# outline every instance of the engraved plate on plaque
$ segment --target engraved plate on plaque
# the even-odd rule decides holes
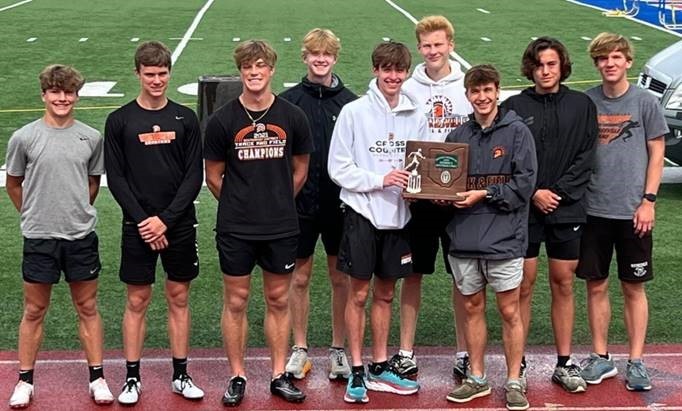
[[[468,160],[468,145],[459,143],[434,142],[416,141],[410,140],[406,144],[405,168],[410,174],[407,187],[403,193],[403,198],[418,199],[451,200],[457,200],[462,199],[454,193],[466,191]]]

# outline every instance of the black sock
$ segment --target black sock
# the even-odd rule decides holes
[[[558,355],[557,358],[557,366],[560,367],[566,367],[567,363],[570,359],[570,356],[564,356]]]
[[[33,384],[33,369],[29,369],[31,370],[20,370],[19,373],[19,380],[25,382],[29,384]]]
[[[368,368],[371,373],[376,375],[381,374],[384,370],[388,368],[388,364],[387,360],[382,362],[372,362],[370,363]]]
[[[608,351],[604,354],[598,354],[601,358],[609,360],[607,359],[609,359],[609,355]]]
[[[173,370],[173,375],[172,379],[174,380],[180,378],[181,375],[186,375],[187,373],[187,358],[178,358],[174,357],[172,358]]]
[[[126,379],[134,378],[140,381],[140,360],[136,360],[138,361],[126,361],[126,368],[127,372],[126,375]]]
[[[337,347],[331,346],[330,348],[334,350],[340,351],[344,351],[344,347]]]
[[[103,370],[103,366],[101,365],[96,365],[94,366],[90,366],[88,367],[89,371],[89,382],[92,382],[100,378],[104,378]]]
[[[527,368],[527,365],[525,355],[522,356],[521,364],[521,368],[523,369]]]
[[[365,372],[363,364],[359,366],[352,366],[352,373],[355,374],[359,374],[364,375]]]

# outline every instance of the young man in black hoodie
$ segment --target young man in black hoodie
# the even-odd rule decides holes
[[[341,80],[333,71],[341,46],[338,38],[328,29],[314,28],[303,38],[302,57],[307,67],[307,73],[298,84],[279,96],[300,107],[305,113],[311,125],[315,149],[310,158],[307,181],[296,198],[296,202],[300,231],[296,260],[290,291],[290,308],[294,345],[286,369],[296,378],[303,379],[312,366],[307,354],[307,333],[310,301],[309,290],[317,238],[321,237],[327,256],[327,264],[332,291],[332,341],[329,353],[329,379],[347,378],[351,372],[344,348],[345,336],[344,314],[348,289],[348,277],[336,268],[343,221],[339,197],[340,188],[330,180],[327,170],[328,151],[335,122],[343,106],[358,97],[346,88]]]
[[[168,99],[166,95],[172,63],[170,50],[163,43],[151,41],[141,44],[135,54],[135,71],[140,83],[140,92],[137,98],[108,115],[105,128],[105,166],[110,190],[123,211],[123,225],[121,247],[120,279],[127,285],[127,299],[122,326],[123,346],[127,370],[126,381],[117,401],[129,405],[137,403],[141,391],[140,362],[146,327],[145,316],[151,300],[157,260],[160,256],[167,277],[164,288],[168,309],[168,328],[173,367],[172,390],[185,398],[195,400],[203,398],[204,392],[194,384],[187,372],[187,359],[189,348],[190,314],[188,304],[190,283],[199,273],[196,237],[196,217],[193,203],[201,187],[202,173],[201,142],[198,119],[193,111]]]
[[[552,297],[551,316],[557,354],[557,363],[551,380],[570,392],[585,392],[586,385],[580,374],[580,368],[570,360],[574,314],[573,282],[580,246],[580,239],[586,219],[583,197],[590,178],[598,130],[595,106],[585,94],[571,90],[560,83],[571,75],[571,62],[565,46],[557,40],[549,37],[541,37],[529,44],[522,57],[522,74],[535,84],[518,95],[511,97],[502,104],[505,108],[513,110],[522,117],[532,132],[537,149],[538,169],[537,183],[534,190],[529,220],[529,244],[524,263],[524,276],[521,288],[521,310],[526,338],[530,327],[532,293],[537,274],[537,259],[543,240],[549,260],[549,280]],[[525,383],[525,356],[522,363],[522,376]]]
[[[464,79],[466,94],[474,109],[473,118],[450,133],[445,141],[470,144],[467,192],[457,193],[463,199],[452,202],[457,212],[447,228],[451,241],[449,257],[455,283],[463,297],[466,312],[465,335],[470,358],[470,373],[447,397],[448,401],[463,403],[492,393],[483,364],[487,337],[487,329],[485,317],[486,289],[488,285],[494,290],[501,319],[507,372],[505,388],[507,408],[511,410],[526,410],[529,406],[519,374],[525,341],[519,306],[519,292],[523,271],[523,257],[526,250],[529,202],[535,183],[537,165],[534,142],[531,133],[517,114],[497,107],[500,77],[496,69],[488,64],[470,68]]]

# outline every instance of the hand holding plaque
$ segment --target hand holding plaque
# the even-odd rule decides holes
[[[408,141],[406,146],[405,171],[411,171],[407,187],[403,193],[403,197],[409,199],[424,199],[454,201],[462,199],[456,193],[466,191],[467,182],[468,144],[455,143],[416,141]]]

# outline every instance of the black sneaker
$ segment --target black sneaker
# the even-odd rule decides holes
[[[243,399],[245,391],[246,385],[246,379],[241,376],[233,376],[228,382],[228,387],[223,396],[222,401],[224,405],[229,406],[238,406]]]
[[[289,402],[302,402],[307,396],[290,381],[293,377],[291,373],[286,372],[281,374],[276,378],[271,381],[270,390],[273,395],[277,395]]]

